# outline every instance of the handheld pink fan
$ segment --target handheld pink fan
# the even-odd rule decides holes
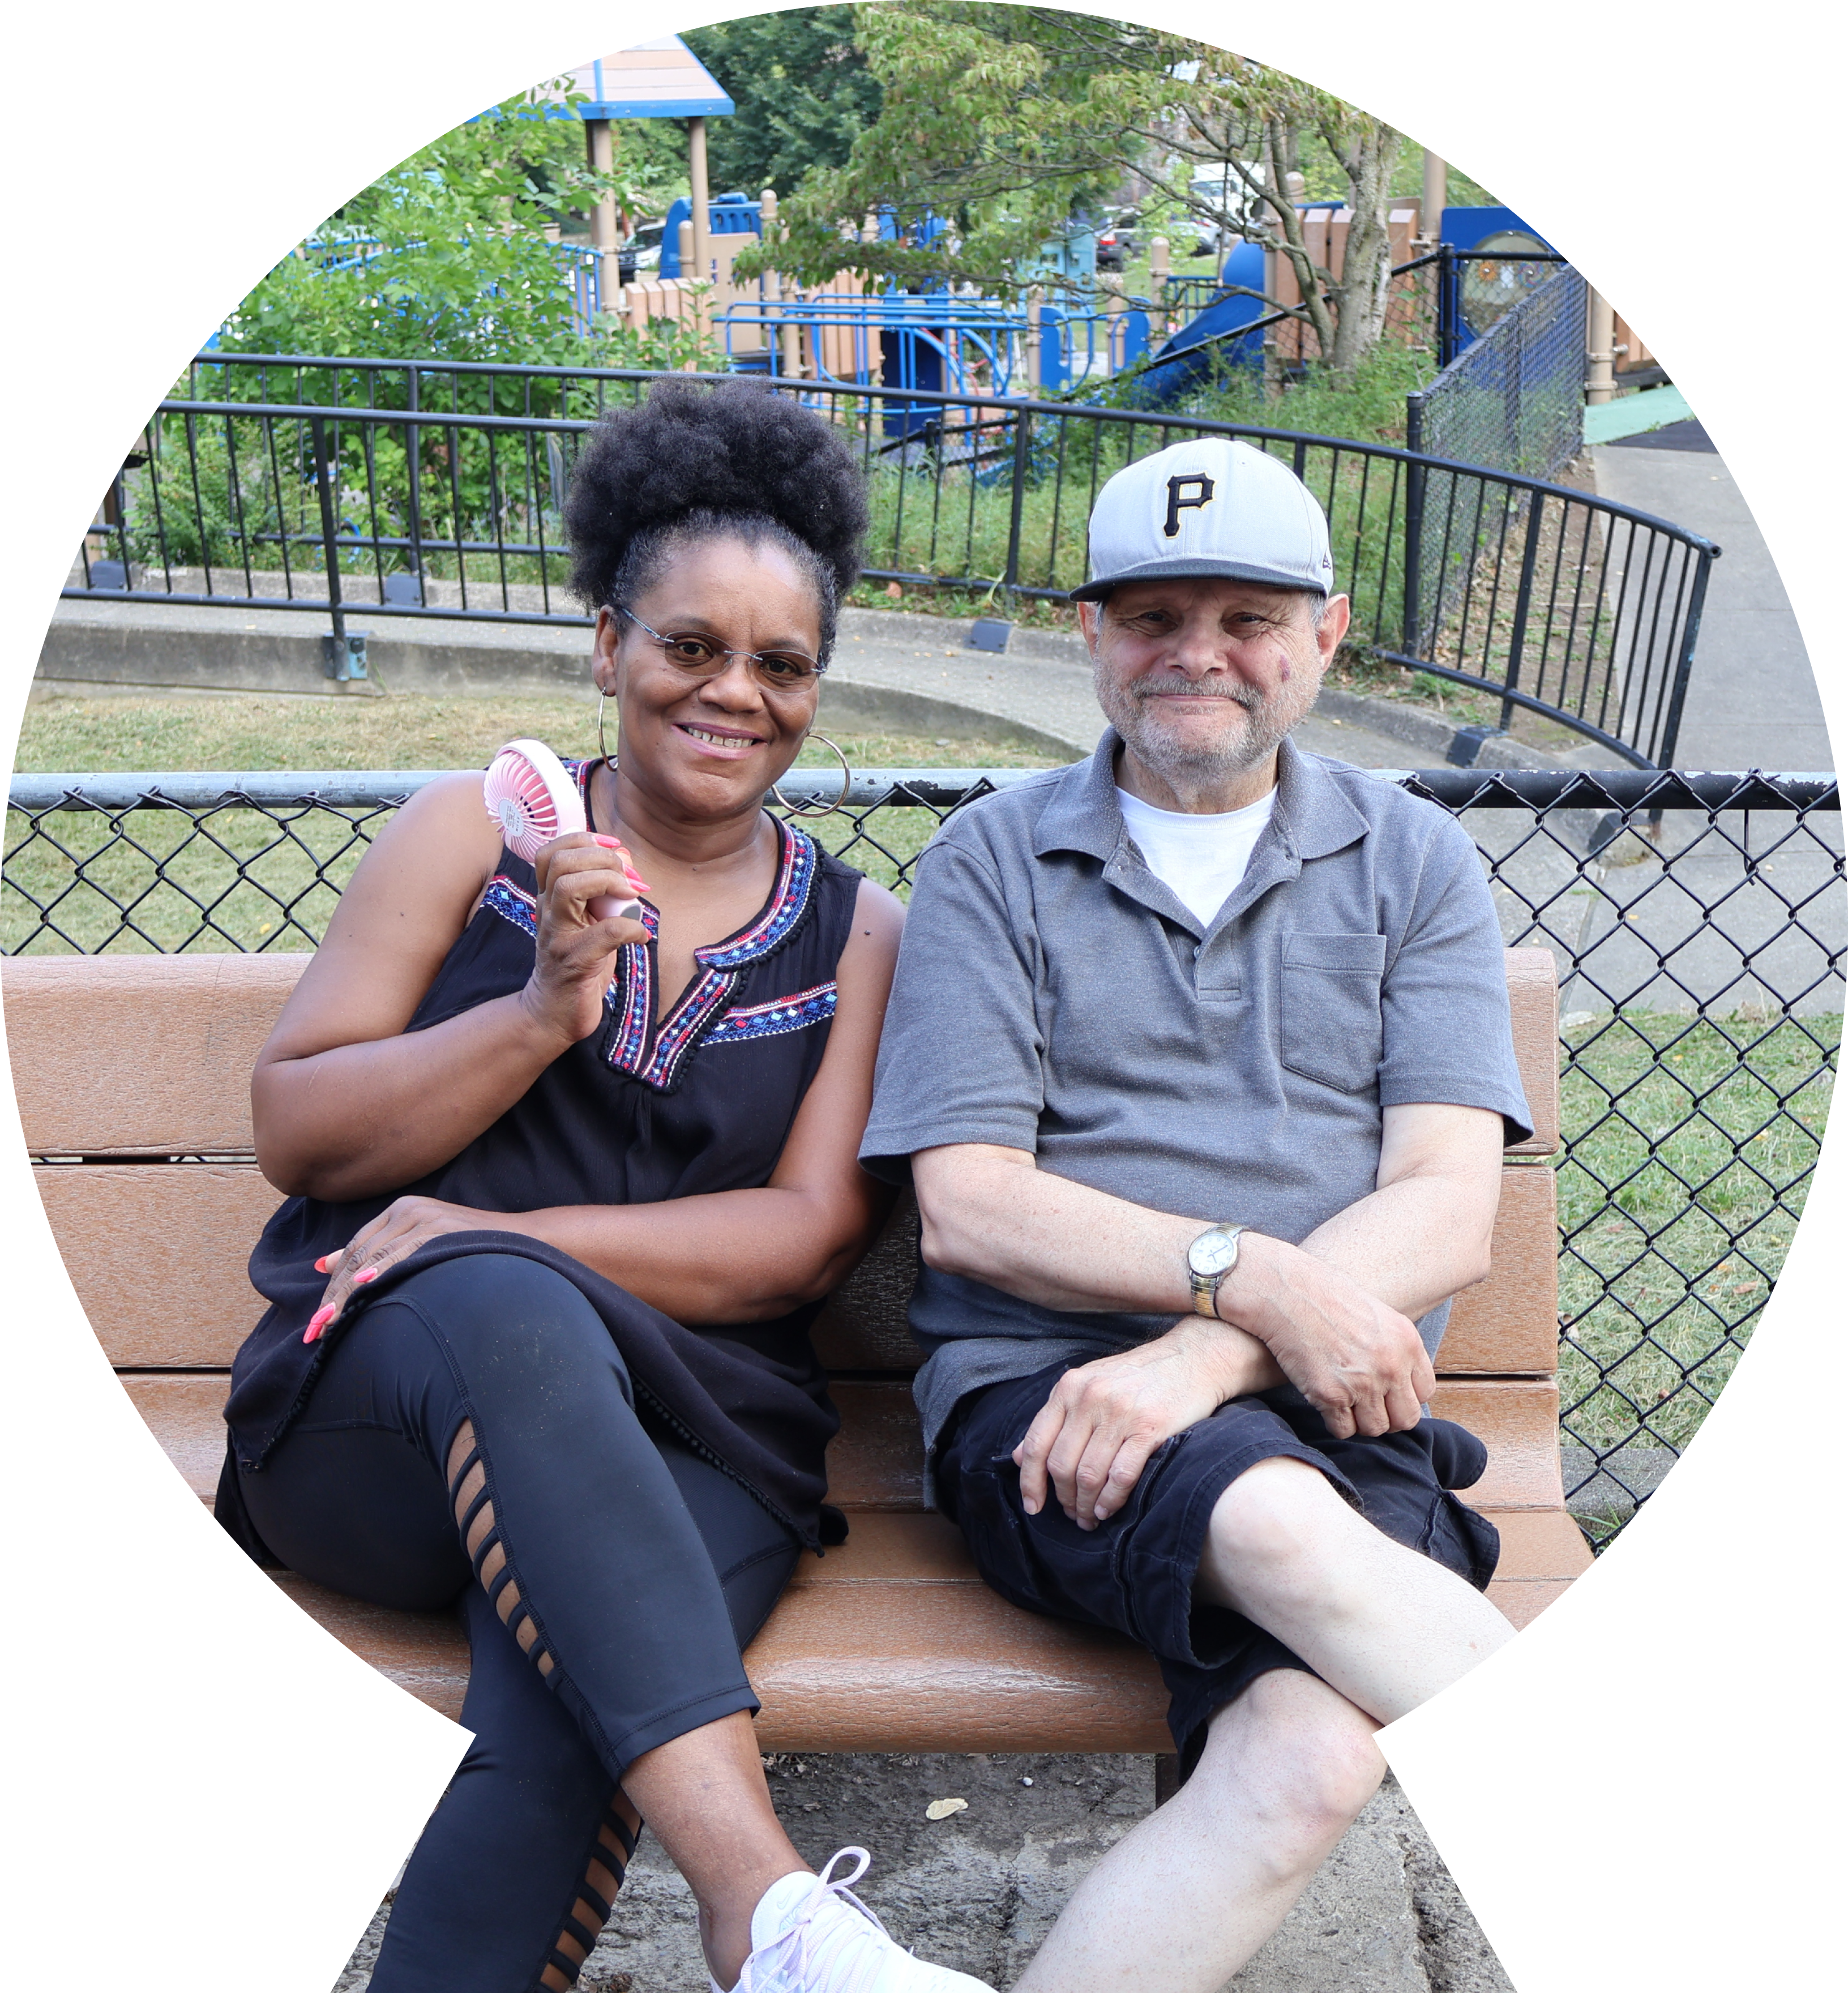
[[[511,852],[531,863],[543,847],[559,836],[587,829],[586,814],[578,786],[556,756],[542,744],[530,739],[509,743],[494,758],[484,775],[483,792],[487,812]],[[637,899],[600,894],[586,902],[586,911],[593,919],[640,918]],[[635,892],[647,891],[646,884],[625,865],[627,880]]]

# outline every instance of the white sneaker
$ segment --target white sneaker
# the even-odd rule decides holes
[[[892,1940],[876,1915],[852,1893],[850,1885],[862,1878],[871,1864],[866,1850],[852,1846],[837,1852],[785,1917],[781,1931],[751,1951],[733,1993],[993,1993],[993,1988],[968,1975],[918,1960]],[[837,1863],[849,1857],[858,1858],[852,1872],[839,1880],[829,1879]],[[713,1981],[712,1993],[722,1993]]]

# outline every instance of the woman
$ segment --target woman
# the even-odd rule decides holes
[[[472,774],[422,790],[371,847],[259,1060],[252,1092],[258,1162],[287,1202],[254,1252],[251,1278],[272,1305],[237,1359],[220,1516],[254,1554],[361,1598],[405,1608],[463,1604],[473,1659],[463,1719],[477,1739],[406,1869],[372,1981],[374,1993],[517,1993],[568,1988],[603,1923],[644,1815],[695,1890],[713,1984],[758,1993],[972,1993],[977,1982],[910,1958],[843,1890],[808,1872],[776,1823],[756,1750],[741,1654],[808,1548],[839,1538],[842,1520],[822,1507],[824,1448],[837,1424],[805,1329],[820,1301],[865,1251],[883,1212],[856,1158],[901,916],[892,897],[764,813],[761,802],[812,727],[840,594],[856,576],[865,499],[852,455],[825,423],[757,389],[667,383],[589,440],[567,507],[579,592],[597,614],[593,677],[620,717],[620,755],[577,768],[590,829],[555,839],[528,867],[500,846]],[[592,918],[592,901],[632,894],[629,867],[647,881],[640,920]]]

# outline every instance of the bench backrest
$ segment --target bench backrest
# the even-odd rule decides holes
[[[252,1243],[278,1199],[253,1162],[248,1082],[254,1061],[308,956],[230,955],[12,958],[0,971],[19,1109],[43,1196],[73,1282],[111,1360],[120,1369],[217,1369],[227,1366],[258,1310],[244,1270]],[[1515,1045],[1536,1132],[1508,1154],[1491,1278],[1458,1299],[1439,1366],[1447,1377],[1544,1377],[1556,1367],[1556,1258],[1553,1171],[1535,1164],[1558,1146],[1555,969],[1546,949],[1507,952]],[[867,1259],[828,1304],[816,1326],[817,1349],[831,1372],[852,1373],[907,1372],[917,1360],[904,1317],[915,1266],[916,1212],[905,1199]]]

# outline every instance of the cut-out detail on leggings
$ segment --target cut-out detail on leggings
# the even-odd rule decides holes
[[[464,1420],[453,1441],[446,1465],[446,1479],[456,1521],[477,1578],[501,1619],[544,1677],[551,1675],[555,1666],[515,1581],[487,1486],[487,1471],[470,1420]],[[586,1861],[585,1869],[538,1982],[548,1993],[569,1993],[610,1914],[642,1825],[639,1814],[619,1788],[613,1794]]]
[[[538,1983],[548,1993],[569,1993],[610,1916],[639,1834],[641,1819],[620,1787],[613,1793],[588,1856],[582,1879],[549,1954]]]
[[[447,1480],[457,1526],[477,1578],[501,1621],[512,1632],[523,1653],[534,1661],[542,1677],[550,1677],[556,1663],[540,1639],[538,1630],[513,1575],[487,1485],[486,1469],[470,1420],[463,1420],[451,1445],[447,1465]]]

